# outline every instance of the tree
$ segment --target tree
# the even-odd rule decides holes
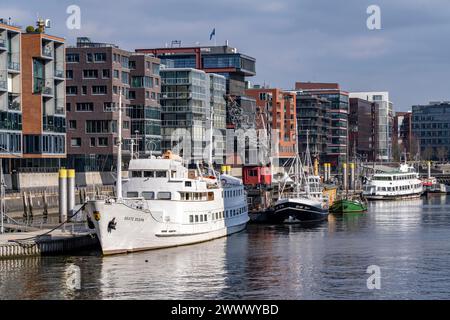
[[[439,147],[436,152],[438,160],[443,162],[448,160],[448,148],[446,147]]]
[[[429,146],[426,147],[426,148],[422,150],[420,156],[421,156],[421,160],[431,160],[433,156],[433,148]]]

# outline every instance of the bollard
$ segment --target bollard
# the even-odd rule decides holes
[[[355,190],[355,165],[354,163],[350,163],[350,183],[351,187],[349,187],[353,190]]]
[[[25,192],[22,193],[23,205],[23,217],[26,222],[28,219],[28,206],[27,193]]]
[[[73,169],[68,169],[67,172],[67,214],[69,217],[73,214],[73,210],[75,206],[75,170]]]
[[[347,164],[345,163],[343,163],[343,190],[347,190],[348,183],[347,168]]]
[[[67,217],[67,170],[65,169],[60,169],[59,172],[59,222],[61,223],[66,221]]]

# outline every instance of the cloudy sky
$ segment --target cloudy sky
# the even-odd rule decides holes
[[[24,27],[34,23],[38,15],[52,20],[52,27],[49,33],[67,38],[69,44],[74,44],[76,36],[87,36],[94,40],[115,43],[126,49],[153,47],[162,47],[173,40],[181,40],[183,45],[214,44],[208,37],[212,29],[216,27],[216,43],[221,44],[228,40],[230,45],[237,47],[240,51],[257,59],[257,75],[251,82],[291,89],[296,81],[339,82],[345,91],[388,91],[397,111],[410,109],[411,105],[426,103],[431,100],[450,100],[450,0],[198,0],[134,0],[118,1],[82,0],[78,1],[52,0],[41,1],[23,0],[10,1],[2,0],[0,7],[0,17],[8,18]],[[81,8],[81,30],[70,30],[66,28],[67,7],[74,4]],[[368,5],[378,5],[381,10],[381,30],[369,30],[366,25]]]

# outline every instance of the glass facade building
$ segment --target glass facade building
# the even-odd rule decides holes
[[[204,151],[209,142],[206,131],[211,128],[210,121],[211,111],[213,115],[213,142],[215,146],[213,156],[213,160],[217,163],[223,163],[223,153],[219,151],[224,149],[224,143],[226,124],[225,100],[224,100],[226,81],[224,77],[216,74],[208,74],[201,70],[189,68],[162,68],[161,73],[161,104],[162,112],[161,116],[162,136],[162,150],[168,150],[176,148],[180,142],[180,129],[184,129],[189,133],[191,150],[184,150],[183,154],[187,151],[191,154],[182,156],[194,162],[204,159]]]
[[[418,140],[420,149],[421,159],[434,160],[449,159],[450,141],[450,102],[431,102],[427,105],[416,105],[412,107],[412,128],[413,136]]]

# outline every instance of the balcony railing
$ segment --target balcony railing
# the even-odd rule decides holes
[[[9,61],[8,64],[8,69],[18,71],[20,71],[20,63],[16,62]]]
[[[190,79],[188,78],[165,78],[161,79],[162,84],[168,84],[166,85],[177,84],[188,84],[190,83]]]
[[[41,92],[43,94],[48,95],[52,95],[53,93],[53,89],[50,87],[42,87]]]
[[[60,78],[64,78],[64,71],[62,70],[55,69],[55,77]]]
[[[53,57],[53,53],[51,48],[45,47],[43,47],[42,50],[42,54],[43,56],[52,58]]]
[[[162,94],[162,98],[165,99],[188,99],[192,98],[192,93],[186,92],[166,92]]]
[[[55,99],[55,114],[59,114],[60,115],[65,114],[65,112],[64,99],[60,98],[56,98],[58,99]]]
[[[20,110],[20,103],[17,101],[9,101],[8,105],[8,109],[10,110],[14,110],[16,111]]]
[[[3,90],[7,90],[7,82],[5,81],[0,81],[0,90],[3,89]]]

